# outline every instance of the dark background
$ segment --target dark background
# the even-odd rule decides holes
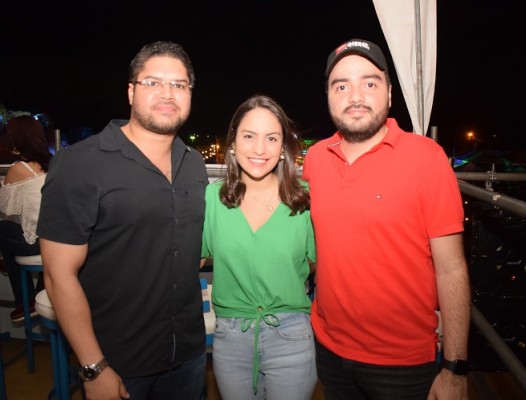
[[[158,40],[170,40],[182,44],[191,56],[197,76],[191,116],[179,134],[190,144],[190,134],[221,137],[235,108],[246,98],[256,93],[264,93],[277,99],[301,128],[305,138],[325,138],[335,131],[329,119],[324,84],[324,71],[328,54],[344,41],[356,37],[376,41],[387,54],[388,48],[371,0],[324,1],[265,0],[151,1],[21,1],[4,3],[0,7],[0,102],[9,110],[20,110],[49,114],[54,126],[64,132],[80,131],[80,127],[90,127],[97,133],[112,118],[128,118],[127,86],[128,64],[137,51],[146,43]],[[483,149],[506,150],[526,150],[526,136],[522,124],[525,101],[524,52],[526,37],[526,14],[521,0],[437,0],[437,73],[435,99],[430,124],[438,127],[438,140],[449,155]],[[474,301],[522,361],[526,360],[526,346],[524,244],[526,225],[524,218],[499,214],[502,210],[475,204],[465,212],[472,222],[467,224],[466,245],[472,280]],[[475,328],[470,339],[470,361],[476,369],[501,369],[501,363]],[[388,53],[393,88],[392,114],[404,129],[411,130],[412,126],[390,57]],[[477,141],[467,142],[466,133],[475,132]],[[496,158],[490,157],[481,171],[487,171]]]
[[[183,44],[192,59],[197,77],[191,116],[179,134],[187,141],[190,134],[221,136],[226,130],[229,119],[238,104],[254,93],[264,93],[276,98],[299,125],[305,137],[320,138],[329,136],[334,130],[328,116],[324,85],[324,70],[328,54],[341,43],[353,37],[375,40],[387,53],[388,48],[371,0],[326,1],[230,1],[226,0],[190,1],[54,1],[20,2],[3,4],[1,12],[0,101],[8,110],[23,110],[50,115],[55,128],[65,131],[85,125],[98,132],[112,118],[128,118],[127,87],[128,63],[143,44],[158,40],[170,40]],[[507,149],[526,149],[526,137],[520,120],[524,107],[524,74],[522,70],[526,26],[522,2],[509,0],[490,1],[486,0],[442,1],[437,2],[437,75],[434,105],[430,125],[438,127],[438,140],[449,154],[471,149],[465,138],[467,131],[473,131],[478,139],[478,146]],[[391,62],[391,76],[394,82],[392,114],[406,131],[412,128],[403,97]]]

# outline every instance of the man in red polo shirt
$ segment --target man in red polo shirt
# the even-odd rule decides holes
[[[316,338],[318,375],[323,387],[325,399],[467,399],[467,348],[471,303],[468,272],[463,250],[463,207],[456,177],[442,148],[430,138],[403,131],[388,114],[391,104],[391,88],[386,59],[378,46],[366,40],[354,39],[341,45],[329,55],[326,72],[329,110],[338,132],[308,149],[304,165],[304,179],[310,183],[311,211],[317,244],[317,290],[312,309],[312,322]],[[442,316],[445,360],[440,371],[436,362],[438,339],[437,332],[438,320],[436,310],[440,310]]]

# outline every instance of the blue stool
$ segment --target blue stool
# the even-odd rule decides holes
[[[1,344],[0,347],[0,400],[7,400],[6,386],[5,382],[5,378],[3,360],[1,350]],[[0,333],[0,341],[6,340],[10,340],[10,336],[9,332],[2,332],[4,333]]]
[[[213,310],[211,301],[212,285],[208,283],[207,278],[200,278],[200,282],[201,286],[203,301],[203,312],[205,324],[205,330],[206,334],[205,338],[205,342],[207,353],[212,353],[212,348],[214,333],[215,319],[216,319],[214,310]],[[208,391],[206,384],[203,388],[201,396],[201,400],[207,399]]]
[[[211,299],[212,285],[208,283],[207,278],[200,278],[203,300],[203,311],[205,323],[206,336],[205,341],[207,351],[211,351],[211,347],[213,342],[213,338],[215,322],[215,313],[212,307]]]
[[[69,364],[69,346],[65,337],[57,321],[56,316],[49,298],[45,289],[37,293],[35,300],[35,309],[39,312],[41,324],[49,330],[49,334],[51,346],[52,365],[53,371],[54,387],[49,396],[50,399],[54,393],[59,400],[69,400],[71,397],[71,391],[72,383],[78,383],[73,380]]]
[[[24,326],[26,341],[26,350],[28,361],[28,369],[31,374],[35,371],[33,344],[33,340],[49,340],[49,335],[32,331],[38,319],[33,320],[31,319],[30,306],[29,289],[27,283],[27,275],[32,276],[32,272],[43,272],[43,267],[41,257],[39,254],[34,256],[16,256],[15,259],[20,268],[21,276],[22,296],[24,316]]]

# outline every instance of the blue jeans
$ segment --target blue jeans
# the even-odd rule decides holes
[[[432,362],[414,366],[385,366],[362,363],[343,358],[332,352],[315,340],[316,348],[316,361],[318,377],[321,384],[325,400],[423,400],[427,399],[430,388],[437,373],[437,364]]]
[[[205,383],[206,373],[206,352],[196,358],[186,361],[179,366],[159,374],[148,376],[128,378],[123,378],[123,382],[130,395],[132,400],[200,400]]]
[[[306,313],[284,313],[275,315],[279,320],[279,326],[267,325],[263,320],[259,321],[259,338],[256,344],[259,364],[259,372],[257,376],[257,391],[254,395],[252,373],[254,364],[253,353],[256,322],[253,322],[249,329],[242,333],[243,318],[216,318],[213,348],[213,360],[214,372],[221,396],[226,400],[243,400],[256,399],[279,400],[310,400],[317,381],[315,362],[315,353],[312,329],[310,323],[310,315]]]

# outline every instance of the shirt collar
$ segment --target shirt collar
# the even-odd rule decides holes
[[[100,136],[99,146],[101,150],[110,151],[123,151],[123,154],[128,155],[133,152],[137,151],[135,146],[132,146],[132,142],[127,139],[121,128],[128,123],[128,120],[122,120],[114,119],[116,120],[111,120],[103,131]],[[193,149],[185,144],[177,135],[172,144],[172,151],[176,154],[186,151],[193,151]]]
[[[399,127],[395,119],[393,118],[387,118],[385,125],[387,126],[387,132],[385,136],[377,146],[381,145],[386,144],[394,148],[398,142],[400,138],[401,133],[404,133]],[[333,136],[328,139],[327,148],[332,149],[339,148],[340,143],[344,140],[340,132],[338,130]]]

